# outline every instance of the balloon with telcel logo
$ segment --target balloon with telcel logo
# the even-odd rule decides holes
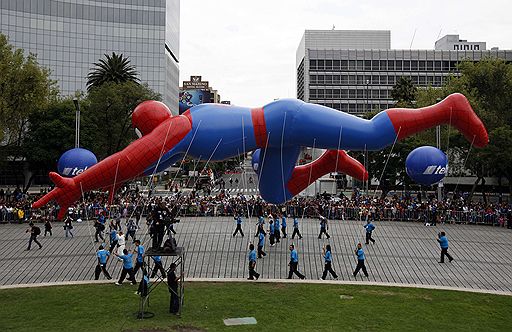
[[[80,148],[73,148],[63,153],[58,162],[57,167],[59,174],[65,177],[73,177],[82,173],[89,168],[97,163],[97,159],[95,155],[90,151],[86,149]]]
[[[417,148],[410,152],[406,159],[406,171],[409,177],[417,183],[424,185],[431,185],[440,182],[446,175],[448,168],[448,160],[446,155],[440,150],[431,146],[423,146]]]

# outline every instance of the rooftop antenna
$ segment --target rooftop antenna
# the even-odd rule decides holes
[[[412,39],[410,45],[410,49],[412,49],[412,47],[415,36],[417,29],[418,28],[415,28]]]

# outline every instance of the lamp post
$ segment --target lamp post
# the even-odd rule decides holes
[[[439,125],[437,126],[436,127],[436,144],[438,149],[441,149],[441,126]],[[442,180],[438,183],[437,190],[437,197],[438,201],[441,201],[442,197],[443,180],[442,182]],[[441,100],[441,98],[437,98],[435,103],[439,103]]]
[[[365,112],[366,114],[369,110],[368,109],[369,102],[368,93],[368,89],[370,81],[367,78],[366,81],[366,89],[365,87],[366,95]],[[369,160],[368,159],[368,152],[365,148],[365,153],[364,157],[365,167],[368,167]],[[369,186],[371,180],[369,176],[366,182],[366,196],[368,196]]]
[[[79,147],[80,131],[80,107],[79,102],[77,97],[73,98],[73,100],[76,112],[75,123],[75,148],[77,148]]]

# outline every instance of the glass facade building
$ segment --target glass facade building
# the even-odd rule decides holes
[[[72,95],[78,90],[85,91],[87,74],[96,62],[106,54],[121,53],[129,58],[138,71],[141,82],[146,83],[153,89],[161,94],[164,101],[175,114],[178,110],[179,80],[179,34],[180,4],[179,0],[104,0],[100,1],[78,0],[0,0],[0,32],[8,36],[9,42],[17,48],[36,54],[40,64],[49,68],[52,72],[52,78],[58,80],[62,95]]]
[[[391,107],[395,104],[391,97],[391,91],[397,80],[402,76],[409,77],[416,86],[421,87],[433,86],[440,87],[445,81],[449,75],[458,75],[457,64],[463,60],[478,61],[485,57],[498,57],[512,62],[512,51],[494,49],[489,50],[394,50],[389,48],[379,49],[353,49],[343,39],[336,35],[330,38],[330,45],[326,48],[324,40],[329,40],[328,36],[334,34],[339,31],[314,31],[313,35],[307,30],[299,47],[296,67],[297,71],[297,97],[305,101],[330,107],[342,111],[360,115],[369,111],[386,109]],[[384,34],[373,38],[385,40],[389,37]],[[350,31],[356,34],[360,31]]]

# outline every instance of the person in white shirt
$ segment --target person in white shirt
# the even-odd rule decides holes
[[[122,231],[120,231],[117,233],[117,237],[118,245],[117,243],[118,251],[118,255],[123,255],[123,252],[125,248],[126,240],[124,235]]]

